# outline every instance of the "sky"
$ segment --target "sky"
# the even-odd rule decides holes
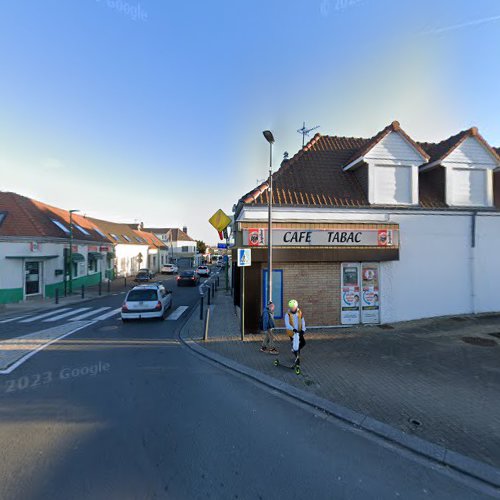
[[[261,131],[271,128],[275,137],[275,169],[286,151],[292,156],[300,149],[302,138],[297,132],[303,122],[325,135],[372,136],[395,119],[415,140],[438,141],[474,125],[491,145],[500,146],[500,0],[420,0],[416,2],[397,0],[196,0],[0,0],[0,190],[16,192],[62,208],[77,209],[90,216],[121,222],[143,221],[146,226],[187,227],[191,236],[214,244],[218,234],[206,221],[219,208],[230,214],[236,201],[268,174],[268,146]]]

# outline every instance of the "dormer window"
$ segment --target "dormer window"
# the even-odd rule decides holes
[[[492,172],[486,169],[462,168],[457,168],[453,167],[448,169],[446,173],[447,185],[447,204],[451,206],[492,206],[492,200],[490,195],[491,189],[487,186],[491,186],[490,176]]]
[[[382,205],[391,205],[395,204],[402,205],[410,205],[414,203],[412,193],[412,167],[405,165],[392,165],[376,164],[371,167],[372,171],[371,180],[373,184],[372,203]]]
[[[418,196],[419,191],[418,166],[430,158],[426,152],[402,130],[398,122],[394,122],[369,141],[361,151],[357,152],[353,160],[344,167],[345,171],[351,170],[361,185],[370,204],[375,205],[418,205],[419,201]]]
[[[500,162],[497,154],[478,133],[477,128],[473,127],[437,144],[431,145],[428,148],[431,154],[431,160],[421,168],[423,175],[434,174],[432,178],[438,178],[434,173],[439,169],[444,173],[439,176],[444,180],[444,200],[447,206],[454,207],[493,207],[493,170],[499,166]]]

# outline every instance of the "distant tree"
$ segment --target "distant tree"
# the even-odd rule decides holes
[[[207,246],[204,241],[200,240],[198,240],[196,241],[197,247],[197,251],[201,254],[205,254],[206,252]]]

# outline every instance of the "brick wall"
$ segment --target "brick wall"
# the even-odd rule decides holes
[[[284,302],[283,307],[286,312],[289,299],[296,299],[304,313],[306,325],[319,326],[336,325],[340,324],[340,263],[334,262],[290,263],[281,263],[277,262],[273,264],[274,269],[283,269],[283,298]],[[277,327],[284,327],[284,320],[277,320]],[[263,263],[262,268],[268,267]]]

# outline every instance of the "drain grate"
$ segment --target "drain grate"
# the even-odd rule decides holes
[[[469,344],[478,346],[491,347],[496,346],[497,344],[495,340],[478,337],[462,337],[462,341]]]
[[[388,330],[393,330],[394,328],[395,327],[389,324],[382,324],[378,326],[380,327],[378,328]]]
[[[500,332],[495,332],[493,333],[489,333],[489,335],[500,339]]]
[[[422,424],[419,420],[414,418],[410,418],[409,421],[409,423],[413,425],[414,427],[418,427],[422,425]]]

